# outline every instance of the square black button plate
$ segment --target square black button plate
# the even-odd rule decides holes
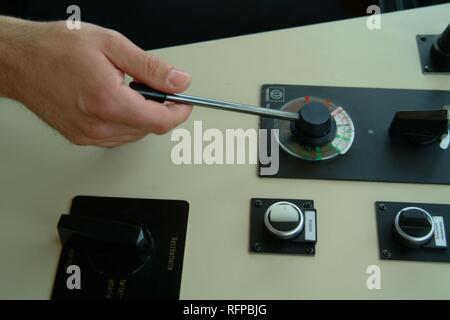
[[[289,154],[277,146],[275,152],[279,153],[279,169],[275,175],[262,175],[261,169],[264,165],[260,162],[259,176],[266,178],[310,179],[331,180],[397,182],[429,184],[445,184],[450,185],[450,170],[447,169],[450,162],[450,150],[443,150],[437,142],[426,146],[418,146],[401,140],[397,141],[390,138],[388,131],[396,112],[400,111],[441,109],[445,106],[450,106],[450,91],[434,90],[417,90],[316,86],[271,84],[263,85],[261,92],[262,107],[279,110],[288,102],[301,97],[310,96],[326,98],[345,109],[352,119],[355,126],[356,134],[352,147],[346,154],[330,161],[312,162],[301,160]],[[267,117],[261,117],[260,128],[270,130],[274,128],[275,120]],[[268,154],[273,154],[271,139],[259,139],[260,147],[266,149]],[[284,96],[280,101],[286,102],[277,102],[269,95],[274,92]]]
[[[264,216],[267,209],[274,203],[285,201],[297,205],[305,214],[305,210],[309,210],[314,211],[314,201],[310,200],[278,199],[272,199],[256,198],[251,200],[250,234],[249,251],[255,253],[268,253],[289,254],[306,255],[315,256],[315,246],[317,239],[317,215],[315,213],[314,230],[316,241],[305,241],[305,230],[306,224],[303,231],[297,238],[290,240],[284,240],[278,239],[273,236],[266,230],[264,222]]]
[[[151,261],[135,274],[122,277],[113,277],[100,272],[85,253],[65,245],[62,250],[52,295],[52,299],[60,300],[73,299],[179,299],[189,205],[186,201],[93,197],[79,196],[73,199],[70,215],[79,215],[124,221],[133,221],[143,225],[149,230],[154,241],[155,255]],[[69,290],[66,283],[68,278],[67,269],[68,265],[77,265],[81,271],[81,289],[75,289]]]
[[[450,262],[450,251],[448,248],[448,239],[450,232],[450,205],[436,204],[413,203],[393,202],[376,202],[376,217],[380,259],[387,260],[421,261],[434,262]],[[429,243],[420,248],[410,248],[400,243],[396,238],[394,231],[394,224],[395,218],[398,212],[406,207],[417,207],[426,210],[433,217],[443,217],[444,225],[435,226],[435,235],[438,231],[441,239],[444,237],[447,244],[447,248],[440,248],[436,247],[436,237],[434,236]]]

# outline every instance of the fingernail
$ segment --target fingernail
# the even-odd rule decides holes
[[[178,88],[184,85],[188,82],[190,78],[189,74],[183,71],[176,69],[172,69],[169,73],[168,79],[169,85],[175,88]]]

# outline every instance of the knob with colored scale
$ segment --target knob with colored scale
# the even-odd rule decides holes
[[[295,112],[299,114],[299,120],[295,122],[290,122],[279,119],[274,120],[274,128],[279,130],[279,135],[278,140],[281,148],[289,154],[300,159],[310,161],[321,161],[334,159],[346,153],[352,145],[355,137],[355,128],[351,118],[344,108],[335,104],[331,101],[323,98],[306,96],[290,101],[283,106],[281,110],[287,112]]]

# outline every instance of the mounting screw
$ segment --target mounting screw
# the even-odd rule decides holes
[[[386,259],[390,259],[391,257],[391,253],[387,250],[383,250],[381,254],[382,254],[382,257]]]
[[[312,247],[307,247],[305,251],[306,251],[307,254],[314,254],[314,248]]]
[[[254,245],[254,249],[256,252],[260,252],[262,249],[261,245],[259,243],[255,243]]]
[[[378,207],[380,211],[386,211],[387,209],[386,205],[384,204],[379,204]]]
[[[431,71],[429,66],[427,65],[425,66],[424,67],[424,72],[430,72]]]
[[[262,205],[262,201],[260,200],[255,200],[254,203],[255,207],[261,207]]]
[[[310,202],[306,202],[303,204],[304,208],[310,209],[311,207],[312,209],[312,203]]]
[[[419,39],[424,42],[427,41],[427,37],[425,36],[420,36]]]

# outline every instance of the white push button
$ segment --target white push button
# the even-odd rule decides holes
[[[291,239],[296,237],[302,232],[304,224],[304,218],[303,213],[300,208],[293,204],[289,202],[278,202],[273,204],[267,209],[265,214],[264,221],[266,227],[269,232],[276,237],[282,239]]]

